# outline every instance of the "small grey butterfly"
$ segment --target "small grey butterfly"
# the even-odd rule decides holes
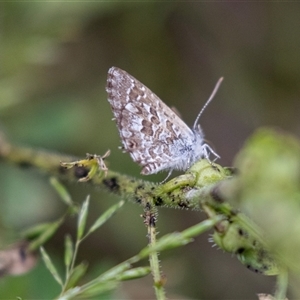
[[[174,170],[186,170],[199,159],[204,158],[208,159],[211,152],[217,159],[220,156],[212,150],[210,146],[204,143],[204,135],[198,122],[199,118],[217,91],[223,79],[224,78],[220,78],[212,94],[198,115],[192,129],[189,128],[173,110],[166,105],[162,100],[143,84],[125,71],[115,67],[111,67],[108,72],[107,85],[106,90],[108,94],[108,100],[111,106],[117,125],[123,146],[124,150],[130,154],[133,160],[143,167],[141,173],[146,175],[156,173],[162,170],[170,170],[169,174]]]

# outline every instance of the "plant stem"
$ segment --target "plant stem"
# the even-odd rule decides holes
[[[166,298],[164,286],[164,281],[165,281],[160,271],[160,268],[158,256],[158,252],[156,251],[152,251],[149,255],[149,260],[152,273],[153,277],[155,293],[158,300],[165,300]],[[148,246],[151,247],[155,247],[156,243],[156,225],[157,209],[154,205],[146,214],[147,216],[145,222],[147,226],[147,227],[149,242]]]
[[[278,300],[283,300],[287,299],[286,296],[288,284],[288,274],[287,270],[282,270],[277,277],[277,282],[276,286],[275,299]]]

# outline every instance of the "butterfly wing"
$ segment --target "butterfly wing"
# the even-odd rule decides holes
[[[111,67],[108,73],[107,85],[106,89],[111,107],[116,120],[119,132],[123,145],[125,151],[129,152],[133,160],[143,167],[141,174],[152,174],[165,169],[176,169],[181,168],[182,153],[189,151],[194,139],[194,133],[163,101],[144,85],[126,72],[116,67]]]

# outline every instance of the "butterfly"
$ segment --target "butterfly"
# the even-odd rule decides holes
[[[212,148],[204,142],[204,135],[198,122],[199,118],[216,93],[223,79],[224,78],[220,78],[215,87],[212,94],[198,115],[192,129],[187,126],[184,121],[155,94],[143,84],[125,71],[115,67],[111,67],[108,72],[107,84],[106,89],[108,96],[108,100],[111,106],[125,152],[128,152],[134,161],[143,167],[141,173],[145,175],[153,174],[163,170],[169,171],[170,173],[174,170],[186,170],[197,161],[202,158],[208,159],[211,152],[216,158],[220,158],[218,154],[214,152]]]

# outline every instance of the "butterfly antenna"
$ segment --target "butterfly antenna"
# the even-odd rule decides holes
[[[222,76],[218,81],[212,93],[207,101],[201,110],[196,119],[194,124],[193,129],[196,129],[196,127],[198,123],[200,117],[208,105],[213,99],[219,88],[224,78]]]

